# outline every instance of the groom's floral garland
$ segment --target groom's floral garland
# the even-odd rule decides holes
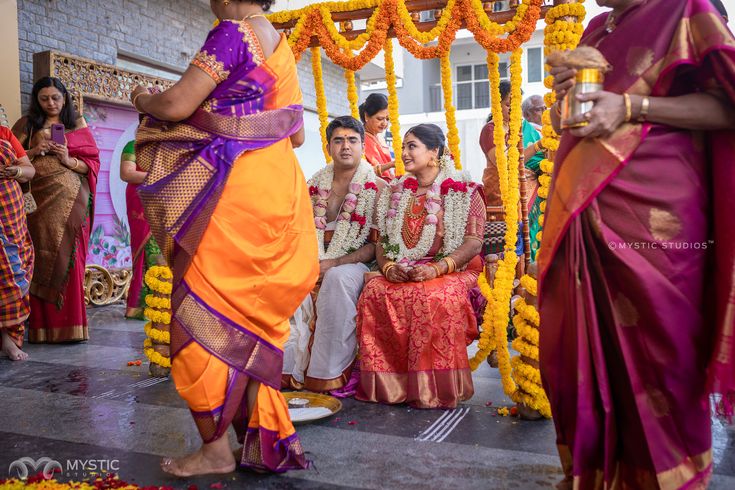
[[[437,215],[442,208],[443,201],[445,234],[443,238],[443,245],[440,255],[447,255],[453,252],[463,243],[472,194],[477,184],[472,182],[468,173],[455,170],[451,165],[442,165],[442,169],[432,185],[427,191],[424,206],[427,212],[419,241],[415,247],[409,249],[402,237],[402,229],[406,211],[418,189],[418,181],[413,175],[407,174],[393,182],[389,188],[384,189],[379,198],[377,209],[378,215],[378,224],[384,251],[387,258],[404,263],[411,263],[426,257],[435,239],[438,220]]]
[[[315,174],[308,182],[310,195],[312,199],[314,215],[314,221],[317,231],[319,254],[319,260],[332,259],[338,258],[355,251],[364,245],[368,237],[373,219],[373,211],[378,189],[376,182],[377,177],[371,165],[364,160],[360,164],[350,184],[339,214],[334,234],[327,248],[324,245],[324,237],[327,224],[326,212],[327,208],[327,202],[331,189],[334,173],[334,165],[329,165]]]

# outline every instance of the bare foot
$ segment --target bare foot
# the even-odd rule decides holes
[[[15,343],[13,339],[7,334],[5,330],[1,330],[2,340],[2,346],[0,350],[12,360],[15,361],[23,361],[28,359],[29,355],[21,350]]]
[[[164,472],[180,477],[186,477],[210,474],[224,474],[233,472],[236,467],[236,462],[230,449],[228,438],[224,436],[211,443],[202,445],[200,449],[194,453],[182,458],[164,458],[161,462],[161,467]]]

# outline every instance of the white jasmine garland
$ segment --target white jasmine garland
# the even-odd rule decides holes
[[[406,180],[415,177],[409,173],[396,180],[380,194],[377,208],[379,229],[386,257],[392,260],[411,263],[426,257],[435,239],[437,224],[430,222],[432,213],[429,206],[431,201],[442,202],[444,214],[443,220],[445,231],[441,253],[447,255],[455,251],[464,241],[472,194],[476,187],[466,171],[459,171],[448,165],[442,165],[442,169],[427,193],[425,206],[428,212],[419,241],[414,248],[408,248],[402,237],[402,229],[407,209],[414,191],[403,186]],[[441,185],[448,179],[467,184],[467,192],[451,189],[442,197],[439,192]]]
[[[369,182],[376,184],[377,177],[372,166],[362,159],[348,188],[348,192],[338,214],[336,227],[332,238],[325,251],[324,240],[326,224],[326,202],[332,187],[334,175],[334,165],[330,164],[315,174],[308,182],[311,195],[318,241],[319,260],[334,259],[344,256],[366,244],[373,220],[374,203],[377,196],[377,188],[371,188],[365,189],[365,184]],[[364,225],[352,220],[353,214],[364,217],[365,221]],[[350,203],[356,201],[353,210]]]

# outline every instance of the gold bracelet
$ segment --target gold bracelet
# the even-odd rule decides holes
[[[380,164],[378,164],[374,167],[375,173],[377,176],[381,176],[382,174],[382,165]]]
[[[637,121],[644,122],[647,120],[647,116],[650,108],[650,99],[647,95],[642,98],[640,113]]]
[[[75,157],[73,157],[75,164],[73,167],[69,167],[70,170],[75,170],[79,165],[79,160]]]
[[[18,166],[16,169],[16,173],[14,177],[16,180],[22,177],[23,176],[22,167]]]
[[[436,272],[437,276],[436,276],[437,278],[442,276],[443,275],[441,271],[436,263],[429,263],[428,265],[433,268]]]
[[[132,104],[135,110],[140,113],[143,114],[145,113],[137,107],[137,100],[140,96],[145,94],[145,92],[140,92],[142,93],[139,93],[132,98]]]
[[[381,273],[382,272],[384,276],[387,275],[387,271],[391,269],[390,268],[395,266],[396,265],[395,262],[391,261],[389,261],[385,263],[381,269]]]
[[[624,99],[626,114],[625,118],[625,122],[630,122],[632,118],[632,106],[630,96],[627,92],[623,94]]]
[[[447,274],[450,274],[456,271],[456,262],[450,257],[448,256],[443,258],[443,259],[447,264],[448,271]]]

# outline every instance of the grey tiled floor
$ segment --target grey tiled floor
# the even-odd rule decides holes
[[[0,359],[0,479],[6,477],[11,462],[25,456],[37,459],[43,456],[62,462],[77,460],[116,460],[121,479],[144,485],[168,485],[183,489],[194,483],[203,489],[218,481],[228,488],[328,489],[333,488],[399,488],[403,489],[496,488],[551,488],[561,475],[555,450],[553,425],[550,421],[530,422],[494,416],[496,406],[511,405],[502,392],[497,372],[484,365],[474,373],[475,396],[455,411],[453,429],[442,432],[439,443],[416,439],[445,413],[439,410],[414,410],[404,406],[387,406],[344,400],[343,410],[330,419],[297,427],[303,444],[315,464],[315,469],[268,476],[239,472],[223,477],[203,477],[186,481],[172,479],[158,469],[159,457],[184,455],[199,446],[199,437],[189,414],[170,381],[148,382],[147,365],[127,367],[128,360],[142,359],[143,323],[123,320],[121,305],[91,310],[90,342],[71,345],[25,345],[31,360],[22,364]],[[735,488],[735,429],[714,420],[715,477],[711,488]],[[66,473],[65,478],[78,479],[86,475]]]

